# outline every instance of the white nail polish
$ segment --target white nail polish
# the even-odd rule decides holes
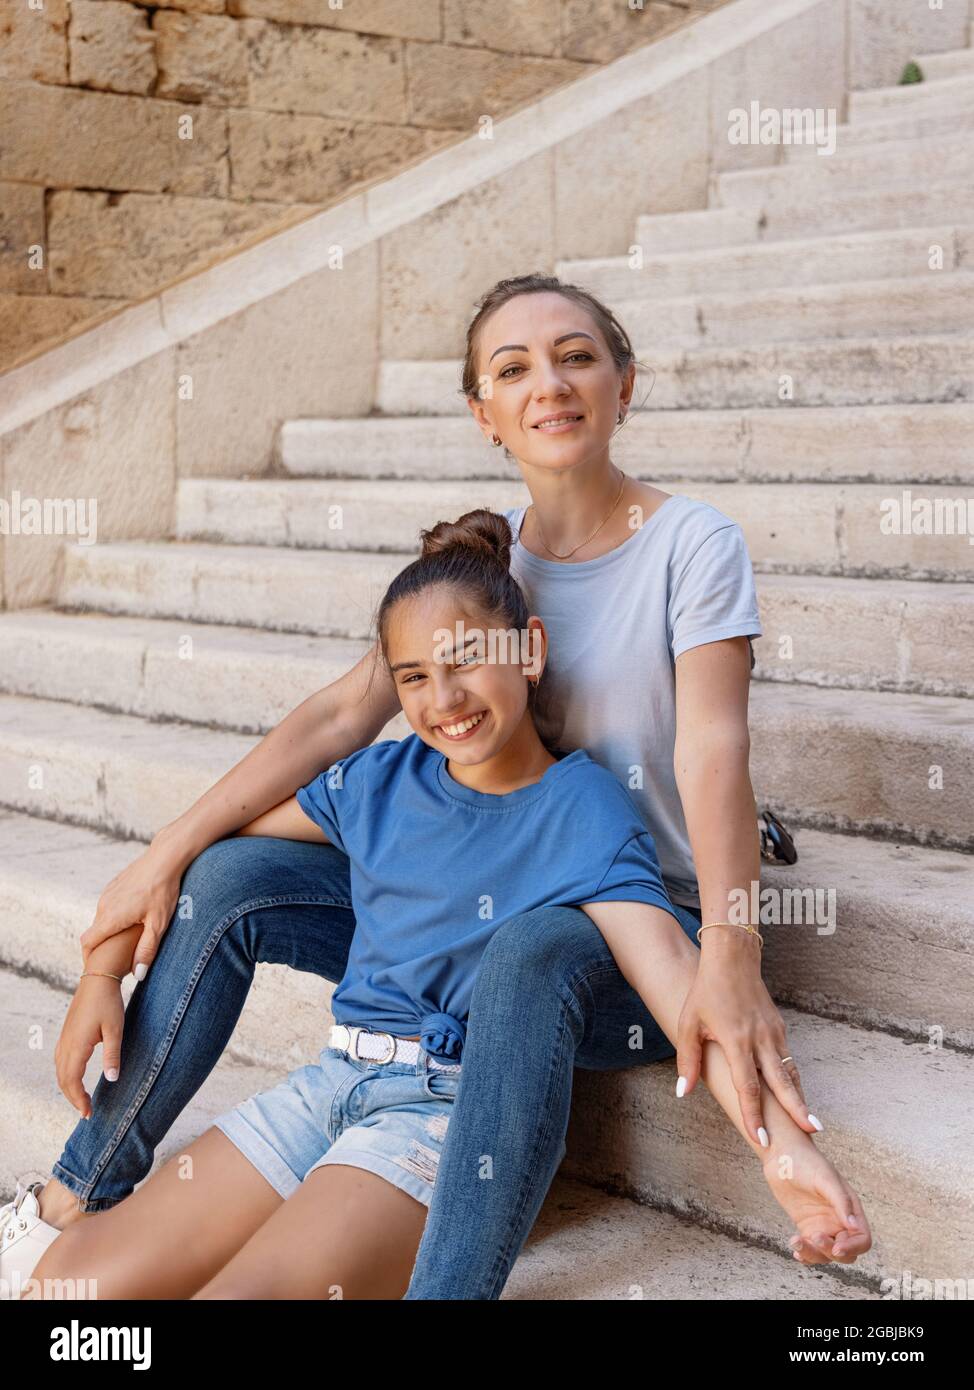
[[[687,1084],[687,1080],[684,1076],[680,1076],[676,1086],[676,1096],[681,1099],[685,1093]]]
[[[104,1074],[106,1079],[110,1082],[115,1082],[118,1078],[118,1069],[113,1067],[106,1070]]]
[[[813,1128],[817,1131],[822,1132],[823,1127],[819,1120],[809,1112],[808,1117],[808,1122],[812,1124]]]
[[[147,964],[140,962],[135,968],[134,972],[135,978],[139,981],[143,980],[147,972]]]
[[[768,1135],[764,1127],[760,1127],[758,1131],[759,1138],[763,1147],[769,1147],[769,1140]]]

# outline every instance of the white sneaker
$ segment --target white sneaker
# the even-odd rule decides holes
[[[0,1300],[15,1301],[21,1299],[21,1291],[46,1250],[61,1233],[60,1229],[44,1221],[40,1215],[38,1194],[45,1185],[44,1179],[26,1185],[18,1179],[17,1192],[13,1200],[0,1208]]]

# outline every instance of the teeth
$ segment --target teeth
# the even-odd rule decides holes
[[[453,738],[473,727],[483,719],[484,712],[457,725],[441,725],[442,730]]]
[[[580,420],[581,416],[574,416],[566,417],[540,424],[535,427],[542,430],[556,427],[567,422]]]

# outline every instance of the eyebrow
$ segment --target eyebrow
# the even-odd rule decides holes
[[[390,670],[394,673],[404,669],[424,668],[425,663],[413,660],[396,663]],[[478,640],[477,633],[471,633],[462,645],[461,651],[465,651],[470,643]]]
[[[565,334],[555,339],[553,345],[556,347],[567,340],[578,337],[583,337],[588,339],[594,343],[596,341],[592,335],[582,331],[578,331]],[[488,365],[498,353],[510,350],[528,352],[526,345],[520,344],[510,344],[497,348],[488,360]]]

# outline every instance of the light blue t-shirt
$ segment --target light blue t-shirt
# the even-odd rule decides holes
[[[425,1049],[445,1062],[459,1060],[475,978],[484,947],[501,923],[537,907],[620,900],[645,902],[672,913],[651,839],[625,787],[580,748],[550,766],[539,781],[501,796],[483,793],[457,782],[448,772],[446,755],[428,746],[415,733],[403,739],[379,741],[342,759],[295,793],[303,810],[350,859],[350,885],[356,924],[345,974],[331,998],[334,1021],[420,1038]]]
[[[510,566],[526,597],[530,613],[542,617],[551,643],[541,683],[552,718],[545,732],[563,749],[584,748],[596,762],[608,769],[631,795],[654,842],[666,888],[673,903],[700,908],[697,877],[674,769],[677,658],[692,648],[734,637],[762,635],[752,569],[741,527],[711,505],[677,494],[668,497],[629,539],[605,554],[584,562],[548,560],[529,551],[517,538],[525,508],[504,511],[514,534]]]

